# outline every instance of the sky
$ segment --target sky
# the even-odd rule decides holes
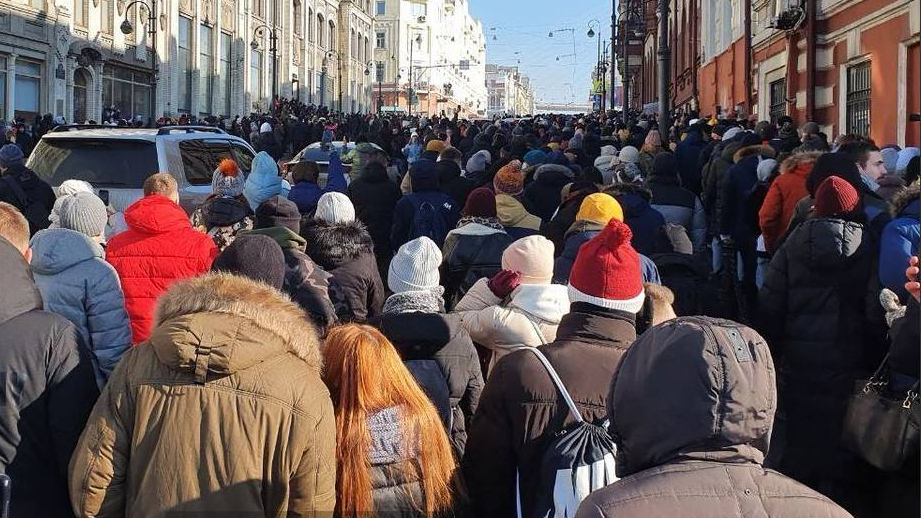
[[[600,0],[468,0],[472,15],[482,21],[487,44],[487,63],[522,67],[521,71],[529,76],[535,86],[538,101],[560,103],[588,103],[591,86],[591,74],[597,61],[599,28],[591,20],[598,19],[603,45],[610,40],[611,1]],[[575,41],[575,53],[573,43],[573,31],[555,32],[552,38],[548,37],[550,30],[574,29]],[[587,37],[590,22],[596,34],[594,38]]]

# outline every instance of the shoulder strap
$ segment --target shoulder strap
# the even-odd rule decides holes
[[[565,387],[563,383],[545,355],[536,348],[530,347],[524,348],[532,352],[536,356],[546,369],[550,377],[562,396],[575,420],[580,424],[584,422],[580,412]]]
[[[527,317],[525,317],[531,325],[535,331],[542,345],[546,345],[547,342],[543,333],[539,327],[534,321]]]

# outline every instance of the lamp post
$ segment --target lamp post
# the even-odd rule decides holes
[[[269,50],[272,54],[273,63],[272,84],[272,98],[273,103],[277,96],[277,76],[278,68],[277,51],[278,53],[277,43],[278,39],[276,29],[268,27],[266,24],[262,24],[254,29],[252,41],[250,45],[253,51],[258,50],[259,46],[258,37],[259,39],[268,30],[270,46]]]
[[[658,0],[658,12],[659,16],[658,37],[659,43],[657,51],[658,63],[658,85],[659,107],[659,125],[661,134],[666,135],[670,127],[670,110],[668,94],[669,84],[670,80],[669,76],[670,70],[670,50],[668,42],[668,25],[669,9],[668,0]]]
[[[610,99],[611,99],[610,108],[613,111],[615,107],[615,97],[614,93],[616,74],[617,69],[614,57],[616,50],[616,19],[617,9],[616,9],[618,0],[612,0],[611,29],[611,37],[610,44],[612,60],[611,61],[611,75],[610,80],[612,89]]]
[[[604,81],[603,73],[601,72],[602,68],[601,63],[602,56],[601,55],[601,42],[602,38],[599,32],[597,40],[597,49],[596,72],[596,79]],[[600,33],[600,28],[601,24],[599,20],[593,19],[588,22],[587,38],[593,38],[596,36],[596,32],[593,27],[593,26],[598,28]],[[599,104],[600,111],[604,111],[604,104]]]
[[[151,51],[151,71],[150,94],[150,115],[156,124],[156,90],[158,79],[158,69],[156,44],[157,0],[150,0],[150,7],[142,0],[134,0],[127,5],[125,9],[125,18],[121,24],[120,29],[123,34],[127,35],[131,34],[134,30],[132,23],[128,19],[128,14],[131,8],[136,4],[141,4],[141,8],[147,11],[147,20]]]
[[[329,50],[327,53],[326,58],[324,58],[324,69],[327,58],[335,56],[337,60],[337,68],[338,96],[338,109],[341,113],[342,109],[342,60],[340,55],[337,51],[333,50]]]
[[[373,66],[374,62],[370,60],[367,63],[364,71],[365,79],[365,85],[368,82],[371,71],[371,67]],[[363,88],[366,93],[368,92],[367,88],[363,85]]]
[[[414,45],[410,44],[410,48],[409,71],[409,79],[408,110],[408,114],[411,118],[412,114],[413,98],[414,94],[413,81],[413,53]],[[421,34],[417,34],[413,41],[418,45],[421,45]]]

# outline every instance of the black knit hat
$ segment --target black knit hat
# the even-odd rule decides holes
[[[300,233],[300,222],[301,216],[295,203],[280,195],[276,195],[259,205],[255,211],[256,221],[256,227],[260,229],[276,227],[285,227],[296,233]]]
[[[256,234],[239,236],[222,252],[215,258],[211,270],[229,273],[262,282],[279,290],[283,287],[286,268],[283,251],[276,241],[268,236]]]

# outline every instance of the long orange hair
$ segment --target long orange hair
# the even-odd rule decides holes
[[[452,508],[456,497],[463,497],[463,490],[457,478],[457,467],[445,429],[433,405],[404,365],[395,348],[380,331],[367,325],[349,324],[334,328],[327,336],[323,353],[325,368],[324,380],[329,388],[335,408],[337,447],[337,516],[348,518],[371,515],[373,510],[369,455],[371,437],[367,422],[368,416],[384,408],[399,407],[405,435],[412,443],[406,445],[405,451],[416,452],[419,469],[418,476],[425,502],[414,504],[429,516]]]

